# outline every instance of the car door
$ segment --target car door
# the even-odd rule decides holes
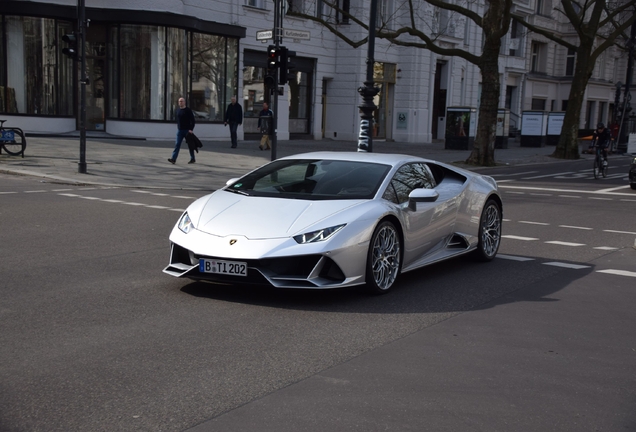
[[[448,197],[440,196],[435,202],[421,202],[409,207],[409,195],[414,189],[421,188],[433,189],[437,186],[434,177],[426,163],[410,163],[398,168],[384,194],[383,198],[395,203],[399,206],[404,224],[404,259],[403,264],[405,268],[420,258],[436,251],[443,247],[447,238],[453,229],[456,211],[456,197]]]

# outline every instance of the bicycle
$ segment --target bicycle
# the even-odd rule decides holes
[[[608,162],[603,159],[601,146],[595,141],[591,144],[595,149],[595,155],[593,168],[594,178],[598,179],[601,174],[605,178],[607,177],[608,167]]]
[[[10,155],[16,156],[21,155],[24,159],[24,152],[27,144],[24,133],[20,128],[6,128],[3,126],[6,120],[0,120],[0,155],[3,149]]]

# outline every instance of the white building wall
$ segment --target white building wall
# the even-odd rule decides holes
[[[317,139],[322,137],[323,112],[322,107],[323,79],[327,80],[325,120],[325,138],[357,141],[360,119],[359,108],[362,100],[357,90],[366,79],[367,45],[354,49],[320,25],[311,21],[290,17],[284,17],[284,28],[310,31],[311,40],[284,40],[283,44],[289,49],[297,52],[297,56],[315,60],[311,117],[311,135]],[[375,61],[395,64],[401,71],[394,87],[391,134],[396,141],[427,142],[432,141],[432,116],[435,70],[438,60],[442,59],[448,62],[447,106],[460,105],[478,107],[481,77],[477,67],[460,58],[443,58],[426,50],[393,46],[384,40],[376,39]],[[500,105],[504,105],[506,85],[515,85],[520,93],[512,112],[530,109],[533,97],[545,98],[548,110],[553,99],[556,110],[560,110],[562,102],[568,98],[569,82],[563,80],[567,50],[536,34],[529,34],[523,29],[522,48],[526,53],[525,57],[509,57],[505,51],[500,60],[500,73],[502,77]],[[89,8],[127,9],[166,12],[194,17],[204,20],[246,27],[246,37],[240,40],[239,70],[243,69],[243,52],[248,49],[264,52],[269,42],[256,41],[255,35],[258,30],[271,29],[274,20],[273,0],[263,0],[265,8],[261,9],[246,6],[243,0],[119,0],[86,0]],[[596,101],[614,103],[614,80],[624,81],[626,62],[619,52],[613,50],[603,57],[604,68],[597,66],[595,72],[597,81],[591,84],[586,97]],[[469,50],[477,55],[481,48],[481,29],[462,17],[455,24],[454,37],[444,38],[446,45]],[[143,122],[123,122],[110,120],[107,127],[108,133],[135,136],[172,135],[174,127],[169,124],[159,127],[154,123],[143,126]],[[557,33],[567,31],[569,24],[560,22],[558,16],[546,17],[534,13],[534,1],[529,4],[518,3],[517,10],[528,14],[528,21]],[[533,39],[547,43],[545,76],[539,77],[530,74],[530,44]],[[276,108],[279,120],[278,137],[282,140],[289,139],[288,100],[287,87]],[[227,130],[220,125],[199,123],[196,130],[208,139],[227,139]],[[365,29],[352,23],[337,28],[355,42],[367,36]],[[368,23],[369,2],[351,0],[351,13]],[[49,121],[34,122],[35,127],[46,127],[48,131],[66,129],[71,125],[67,119],[58,119],[60,126],[52,126]],[[396,113],[406,113],[407,128],[396,129]],[[76,0],[50,0],[49,3],[76,7]],[[470,6],[483,15],[485,5],[481,2]],[[239,72],[239,95],[242,94],[243,80]],[[586,107],[584,103],[581,119],[584,123]],[[306,1],[307,5],[313,8],[314,1]],[[239,127],[239,136],[244,132]]]

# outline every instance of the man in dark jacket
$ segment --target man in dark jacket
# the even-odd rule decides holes
[[[273,112],[269,108],[268,103],[264,102],[263,107],[259,114],[258,127],[262,134],[262,137],[260,142],[259,149],[262,150],[271,149],[271,140],[270,136],[273,132]]]
[[[231,148],[237,148],[237,130],[238,126],[242,124],[243,116],[243,110],[241,105],[236,102],[236,97],[232,97],[231,102],[228,106],[226,111],[224,125],[230,125],[231,143]]]
[[[174,150],[171,158],[167,159],[170,163],[175,164],[178,156],[181,144],[186,135],[192,133],[195,125],[195,119],[193,111],[187,106],[184,98],[178,99],[179,108],[176,113],[177,124],[178,128],[176,136],[176,140]],[[196,163],[193,149],[189,149],[190,159],[189,164]]]
[[[592,142],[590,148],[597,147],[601,149],[603,160],[603,165],[607,165],[607,156],[608,148],[611,142],[611,133],[609,129],[605,128],[604,123],[598,123],[597,128],[594,132]]]

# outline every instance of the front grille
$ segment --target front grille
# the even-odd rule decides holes
[[[197,267],[189,271],[185,276],[193,279],[230,284],[270,284],[283,287],[288,286],[312,288],[339,284],[346,280],[343,272],[334,261],[321,255],[307,255],[292,257],[270,258],[252,260],[235,259],[247,263],[248,269],[247,276],[239,276],[205,273],[200,272]],[[197,265],[202,258],[234,261],[232,259],[196,254],[176,244],[173,247],[172,264],[177,262],[192,266]]]

